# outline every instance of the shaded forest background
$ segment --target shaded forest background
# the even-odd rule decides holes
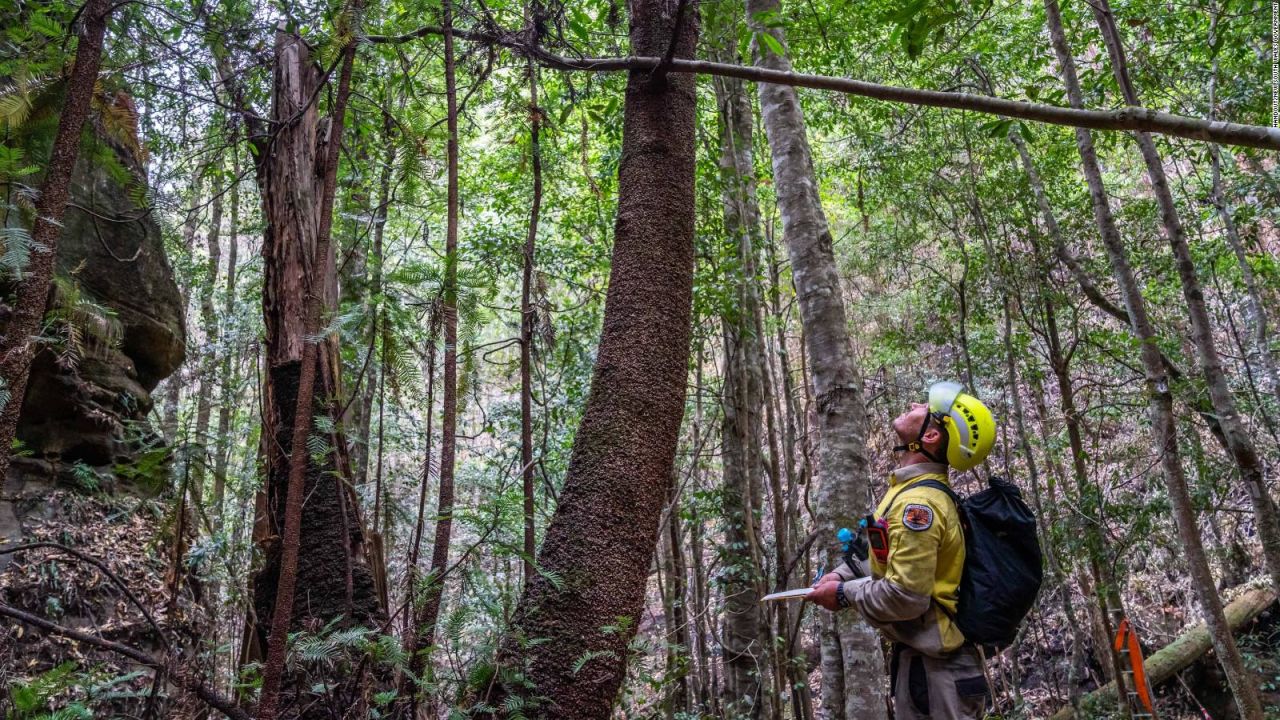
[[[1116,677],[1112,635],[1126,617],[1149,652],[1162,716],[1273,718],[1280,703],[1280,518],[1274,500],[1280,468],[1280,261],[1280,177],[1274,139],[1232,146],[1207,135],[1087,130],[1000,115],[682,72],[664,64],[591,72],[589,58],[686,58],[1101,111],[1136,105],[1179,115],[1264,127],[1271,117],[1271,5],[1251,0],[1005,2],[686,0],[275,2],[232,0],[9,3],[1,3],[0,178],[3,182],[4,400],[9,401],[15,328],[32,306],[39,337],[23,402],[5,408],[15,437],[0,516],[0,709],[8,717],[364,717],[887,718],[881,641],[857,621],[798,604],[759,605],[762,594],[806,584],[837,560],[836,532],[867,512],[893,463],[889,422],[935,379],[960,379],[998,415],[1001,436],[989,461],[953,482],[972,493],[992,474],[1014,479],[1040,517],[1047,583],[1017,643],[989,662],[994,711],[1002,717],[1123,717],[1126,711],[1093,691]],[[58,242],[45,293],[28,290],[42,257],[39,191],[55,173],[59,127],[74,107],[76,53],[97,20],[106,41],[84,96],[65,218],[47,227]]]

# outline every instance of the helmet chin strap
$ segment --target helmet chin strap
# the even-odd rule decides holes
[[[931,460],[936,463],[945,463],[945,461],[937,457],[925,447],[922,441],[923,437],[929,426],[930,421],[933,416],[932,412],[926,411],[925,419],[922,423],[916,439],[907,443],[895,446],[893,452],[919,452]]]

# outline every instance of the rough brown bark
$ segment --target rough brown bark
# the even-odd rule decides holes
[[[368,567],[355,562],[362,539],[350,494],[339,475],[341,444],[328,442],[321,463],[312,462],[308,442],[315,415],[329,410],[328,398],[337,395],[338,366],[332,340],[315,338],[336,297],[336,272],[330,239],[338,160],[356,46],[353,40],[344,48],[342,66],[326,138],[321,132],[313,102],[321,76],[301,38],[278,31],[272,116],[279,124],[270,156],[259,159],[258,175],[267,225],[264,241],[264,320],[267,330],[269,430],[277,442],[270,444],[267,490],[272,524],[278,529],[279,548],[268,548],[267,564],[254,583],[259,618],[271,618],[258,719],[272,720],[278,715],[288,631],[309,616],[327,621],[340,616],[356,622],[375,620],[381,613]],[[309,495],[304,528],[303,495]],[[358,18],[361,4],[356,0],[353,15]],[[307,590],[299,597],[295,591],[299,584]],[[280,448],[290,448],[287,459]]]
[[[840,282],[833,253],[832,239],[820,200],[798,95],[792,86],[762,83],[758,86],[761,113],[772,156],[774,181],[805,337],[817,403],[820,442],[817,478],[813,489],[821,546],[827,548],[826,567],[834,567],[839,561],[834,539],[840,527],[853,527],[869,505],[869,466],[865,455],[867,423],[862,396],[862,384],[850,345]],[[823,632],[823,704],[832,719],[869,719],[885,717],[883,660],[876,634],[855,614],[846,613],[822,620],[834,623],[833,632]],[[746,0],[749,22],[756,33],[771,33],[785,49],[786,43],[782,28],[762,26],[756,18],[780,10],[779,0]],[[758,67],[790,73],[790,60],[761,45],[757,35],[752,44]]]
[[[0,480],[7,475],[13,443],[35,349],[34,337],[39,334],[54,274],[57,244],[62,227],[61,220],[70,198],[70,182],[79,152],[81,132],[91,109],[92,98],[101,60],[108,16],[112,7],[108,0],[87,0],[80,14],[79,39],[55,136],[35,210],[35,219],[31,234],[32,247],[25,275],[16,290],[16,301],[4,335],[0,337],[0,380],[8,397],[0,413]]]
[[[585,720],[607,718],[625,673],[627,646],[637,630],[663,506],[669,496],[679,429],[684,410],[689,354],[694,234],[694,89],[692,77],[634,72],[627,83],[613,257],[602,332],[591,387],[558,506],[539,552],[539,567],[556,575],[555,581],[539,573],[527,584],[499,656],[500,664],[522,676],[523,684],[495,687],[487,702],[500,706],[499,695],[520,695],[527,717]],[[630,4],[630,38],[635,51],[662,54],[670,47],[677,57],[691,57],[697,40],[697,4],[636,0]]]

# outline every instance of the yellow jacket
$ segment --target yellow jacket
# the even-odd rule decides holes
[[[844,590],[851,606],[888,637],[927,655],[938,657],[949,654],[963,644],[965,638],[953,622],[965,555],[963,535],[956,507],[947,494],[937,488],[916,486],[921,480],[932,479],[948,484],[946,464],[922,463],[896,469],[889,477],[889,489],[877,507],[876,517],[885,520],[889,542],[888,558],[883,563],[872,553],[870,559],[871,580],[846,583]],[[854,572],[843,565],[836,572],[848,580]]]

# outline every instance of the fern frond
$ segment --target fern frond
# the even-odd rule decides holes
[[[35,106],[33,98],[39,95],[54,79],[48,76],[30,76],[21,73],[10,83],[0,87],[0,126],[13,130],[23,125],[30,116]]]
[[[307,452],[313,457],[319,458],[327,455],[330,449],[327,441],[323,436],[312,434],[307,437]]]
[[[35,246],[34,240],[27,229],[23,227],[5,227],[0,229],[0,243],[4,247],[0,257],[0,270],[12,273],[16,279],[29,262],[31,252]]]

